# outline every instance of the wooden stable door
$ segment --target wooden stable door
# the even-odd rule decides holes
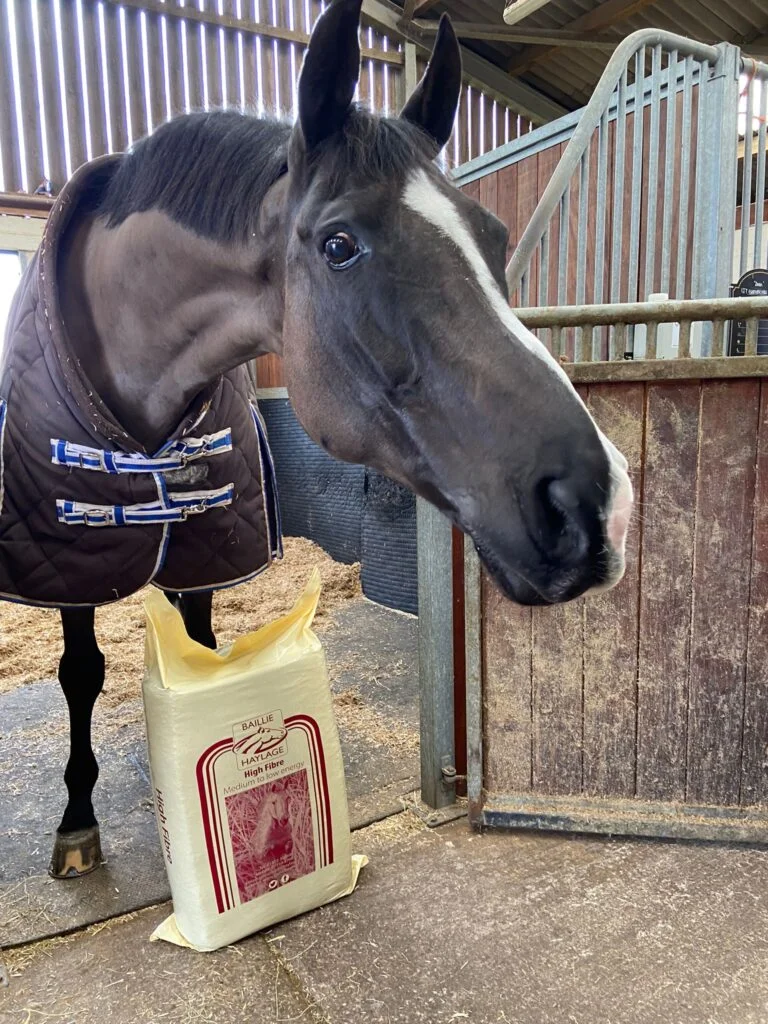
[[[580,389],[599,425],[627,456],[637,497],[637,513],[630,532],[626,577],[612,592],[552,608],[523,609],[506,602],[486,578],[481,590],[482,738],[483,798],[474,815],[489,824],[640,834],[768,840],[768,381],[753,379],[592,384]]]

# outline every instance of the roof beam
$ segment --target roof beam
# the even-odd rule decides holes
[[[658,0],[605,0],[597,8],[580,16],[568,24],[567,29],[574,32],[587,33],[610,27],[640,12]],[[506,68],[511,75],[522,75],[536,63],[557,53],[556,47],[527,46],[516,55]]]
[[[465,47],[461,47],[464,75],[465,79],[494,99],[513,108],[523,116],[536,124],[546,123],[568,113],[567,109],[532,87],[513,79],[504,71]],[[407,40],[414,43],[419,51],[429,56],[431,49],[429,44],[413,27],[402,24],[402,10],[387,0],[363,0],[363,14],[368,24],[392,37]]]
[[[751,40],[742,40],[740,44],[742,51],[748,55],[753,56],[764,57],[768,52],[768,33],[757,36]]]
[[[405,0],[403,10],[402,22],[406,25],[410,23],[413,19],[417,0]]]
[[[407,26],[415,17],[425,14],[441,0],[405,0],[403,9],[402,24]]]
[[[500,27],[487,23],[479,23],[452,21],[453,27],[459,38],[515,43],[527,43],[537,45],[566,46],[613,51],[618,44],[618,40],[594,34],[587,35],[572,31],[562,30]],[[428,34],[436,34],[439,24],[438,20],[413,20],[413,28]]]
[[[435,6],[440,0],[416,0],[414,11],[414,17],[422,15]]]
[[[530,15],[551,3],[553,0],[509,0],[503,12],[503,20],[508,25],[515,25]]]

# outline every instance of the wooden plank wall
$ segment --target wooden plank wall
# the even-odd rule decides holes
[[[106,152],[121,151],[172,116],[191,110],[231,107],[286,117],[295,115],[296,83],[309,33],[324,5],[322,0],[4,0],[0,7],[0,192],[33,192],[45,178],[58,190],[80,163]],[[515,113],[476,89],[465,87],[462,99],[463,118],[448,149],[451,162],[464,162],[532,128]],[[384,114],[395,114],[404,102],[402,42],[362,26],[363,63],[357,99]]]
[[[322,7],[318,0],[125,0],[8,0],[0,6],[0,191],[33,191],[45,177],[58,190],[74,169],[91,157],[124,149],[174,115],[188,111],[231,107],[290,118],[295,111],[295,85],[309,32]],[[400,44],[366,27],[362,36],[364,62],[358,98],[384,112],[395,111],[400,99],[403,59]]]
[[[768,633],[765,614],[768,591],[768,382],[759,380],[590,385],[581,391],[598,423],[627,456],[640,510],[631,529],[626,578],[610,593],[550,609],[521,609],[503,600],[487,578],[483,584],[485,787],[489,794],[626,798],[697,805],[750,807],[767,802],[765,748],[768,731]]]
[[[262,114],[292,117],[295,113],[297,79],[308,35],[323,6],[322,0],[122,0],[5,0],[0,6],[0,192],[34,192],[46,178],[57,192],[76,167],[95,156],[123,150],[173,116],[191,110],[233,107]],[[446,149],[446,165],[462,163],[532,129],[532,124],[478,90],[465,85],[456,130]],[[362,32],[363,59],[357,99],[383,114],[396,114],[404,100],[402,43],[364,26]],[[260,387],[282,387],[285,383],[280,358],[268,355],[257,362]]]

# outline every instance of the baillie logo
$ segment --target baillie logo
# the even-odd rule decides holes
[[[233,728],[233,750],[235,754],[238,768],[245,770],[272,758],[283,755],[285,751],[283,744],[287,736],[281,710],[275,710],[235,724]]]

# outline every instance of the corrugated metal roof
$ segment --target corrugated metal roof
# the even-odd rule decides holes
[[[619,41],[637,29],[652,27],[664,29],[711,43],[730,42],[740,45],[750,55],[750,44],[756,44],[754,55],[766,59],[768,55],[768,0],[645,0],[628,0],[624,5],[617,0],[551,0],[547,5],[519,22],[515,27],[580,31],[580,19],[588,15],[601,22],[600,7],[606,7],[604,24],[585,29],[585,34],[598,34]],[[464,39],[462,44],[506,70],[512,65],[515,76],[569,109],[575,109],[587,102],[610,55],[608,51],[561,46],[553,52],[546,48]],[[443,0],[431,8],[428,18],[446,11],[457,21],[480,23],[503,28],[504,0]],[[514,64],[529,59],[530,65],[514,72]],[[628,13],[617,12],[623,6]]]

